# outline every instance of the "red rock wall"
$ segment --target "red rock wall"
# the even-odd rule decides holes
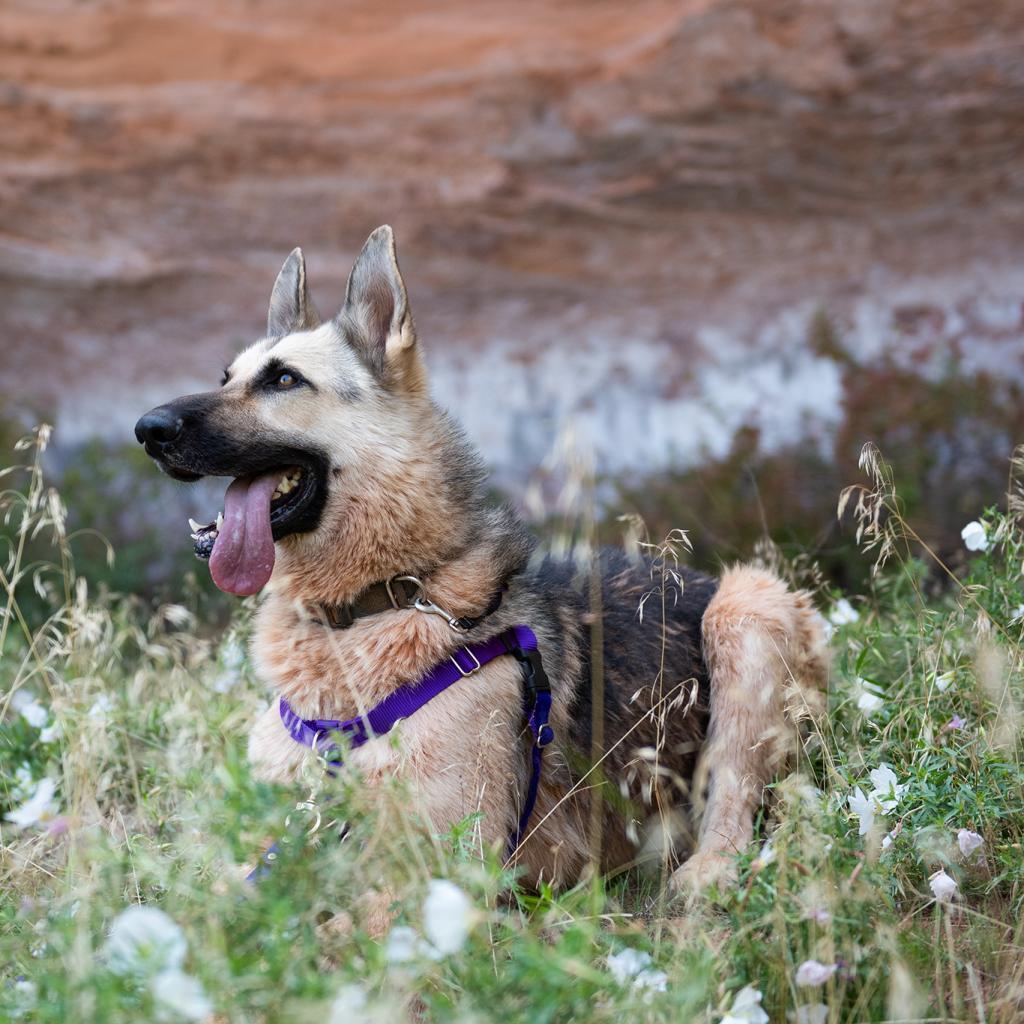
[[[340,302],[349,263],[370,228],[392,222],[422,334],[438,373],[439,398],[459,407],[496,463],[535,458],[565,415],[577,414],[598,444],[663,458],[725,435],[753,409],[799,404],[813,390],[823,412],[834,394],[817,363],[792,370],[815,308],[833,310],[858,356],[899,341],[908,310],[923,310],[924,344],[959,345],[1020,372],[1024,205],[1024,5],[1014,0],[736,0],[444,3],[234,0],[6,0],[0,14],[0,387],[10,403],[59,409],[66,436],[93,429],[124,430],[143,406],[179,388],[213,385],[231,348],[258,335],[275,270],[294,244],[306,248],[317,302],[326,310]],[[544,421],[524,440],[512,409],[496,426],[492,401],[467,400],[498,378]]]

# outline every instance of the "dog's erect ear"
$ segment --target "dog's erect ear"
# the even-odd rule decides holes
[[[393,230],[386,225],[376,229],[368,238],[354,265],[348,280],[345,304],[339,319],[347,337],[358,349],[366,362],[379,376],[394,383],[412,387],[421,383],[415,331],[404,282],[398,265]]]
[[[309,296],[304,258],[300,248],[295,248],[287,258],[277,278],[271,295],[267,325],[268,338],[282,337],[293,332],[312,329],[320,325],[321,319]]]

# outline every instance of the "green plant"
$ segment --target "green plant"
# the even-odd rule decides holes
[[[560,892],[524,893],[498,860],[477,848],[472,818],[440,837],[418,822],[400,784],[368,789],[350,780],[319,794],[324,809],[350,826],[345,842],[328,825],[310,837],[294,791],[254,783],[243,760],[246,728],[267,700],[245,663],[246,609],[222,639],[197,637],[194,614],[178,604],[151,609],[137,599],[94,590],[72,565],[60,504],[41,479],[39,433],[32,462],[5,496],[14,535],[51,543],[52,563],[27,566],[16,544],[4,558],[0,812],[5,816],[0,841],[0,1015],[34,1022],[216,1019],[231,1022],[426,1020],[719,1022],[732,1010],[756,1021],[758,998],[772,1021],[983,1020],[1011,1024],[1024,1007],[1024,777],[1020,725],[1024,696],[1021,497],[980,515],[986,546],[939,597],[922,585],[933,570],[902,544],[917,528],[902,518],[893,475],[873,453],[861,504],[864,541],[892,545],[888,565],[834,608],[836,657],[828,716],[808,739],[796,774],[778,784],[759,844],[742,855],[739,886],[692,910],[665,903],[656,882],[637,873]],[[390,939],[379,944],[345,919],[367,891],[385,881],[396,897]],[[254,887],[243,880],[243,867],[271,837],[283,840],[273,870]],[[957,886],[952,900],[937,900],[932,888],[941,872]],[[42,605],[35,627],[18,610],[29,594]],[[25,811],[44,778],[53,783],[50,798]],[[958,834],[962,828],[982,841],[965,856]],[[124,915],[137,904],[163,911],[143,919]],[[26,696],[46,714],[24,714]]]

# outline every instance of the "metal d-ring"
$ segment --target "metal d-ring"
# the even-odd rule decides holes
[[[327,734],[327,730],[317,730],[314,734],[310,747],[321,772],[331,775],[331,762],[328,760],[327,753],[320,751],[318,746],[321,735]],[[335,746],[330,749],[336,749]]]
[[[423,582],[417,577],[410,575],[400,575],[391,578],[385,581],[385,587],[393,608],[397,610],[408,606],[399,603],[392,585],[397,582],[404,582],[411,583],[416,589],[417,593],[413,600],[413,605],[425,598],[425,588]]]

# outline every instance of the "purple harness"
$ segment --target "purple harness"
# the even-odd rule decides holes
[[[401,719],[409,717],[453,684],[472,675],[485,665],[501,656],[512,655],[520,663],[524,685],[524,708],[533,740],[531,754],[531,775],[523,808],[515,833],[511,836],[508,851],[511,857],[521,842],[535,806],[541,776],[542,750],[554,740],[554,733],[548,722],[552,700],[550,685],[540,658],[537,637],[529,627],[519,624],[486,641],[464,646],[418,681],[403,685],[366,713],[347,720],[302,719],[283,697],[279,705],[281,720],[292,739],[311,749],[325,761],[328,774],[335,775],[341,763],[343,746],[353,749],[389,732]],[[250,877],[261,873],[258,867]]]

